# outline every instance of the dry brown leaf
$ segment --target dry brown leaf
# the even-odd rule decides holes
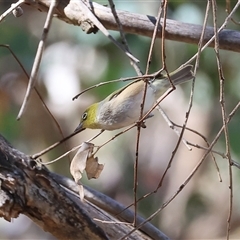
[[[86,172],[88,179],[94,178],[97,179],[100,175],[104,167],[104,165],[103,164],[99,164],[98,162],[98,158],[96,157],[94,158],[93,156],[87,159],[86,168]]]
[[[76,154],[71,162],[70,168],[70,172],[74,179],[77,184],[80,184],[80,179],[82,178],[82,174],[86,167],[86,162],[87,160],[91,155],[93,151],[94,144],[90,143],[83,142]]]
[[[84,194],[83,187],[80,181],[82,177],[83,172],[85,169],[88,179],[95,178],[99,178],[100,174],[104,167],[103,164],[99,164],[98,162],[98,158],[93,156],[92,154],[93,152],[94,144],[86,142],[83,142],[73,159],[70,166],[70,172],[73,177],[75,181],[79,186],[79,192],[80,198],[83,202],[84,198]]]

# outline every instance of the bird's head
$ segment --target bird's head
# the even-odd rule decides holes
[[[86,128],[95,129],[99,129],[100,127],[97,121],[97,115],[99,104],[100,103],[97,103],[93,104],[85,110],[81,117],[80,123],[76,129],[75,128],[75,132],[80,132],[86,129]]]

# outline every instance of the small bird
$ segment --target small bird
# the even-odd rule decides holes
[[[114,130],[126,127],[138,121],[140,116],[141,110],[141,105],[143,101],[144,90],[146,82],[139,78],[139,80],[133,82],[114,92],[107,97],[103,100],[97,103],[92,104],[91,106],[86,109],[82,115],[80,123],[74,132],[80,132],[87,128],[94,129],[110,130]],[[169,80],[167,76],[168,75],[158,74],[155,78],[149,79],[147,82],[147,88],[145,101],[144,103],[143,116],[153,107],[156,102],[164,93],[167,89],[171,87]],[[191,65],[186,65],[186,66],[175,71],[169,74],[170,78],[175,86],[176,85],[180,84],[192,79],[193,77],[192,68],[194,67]]]

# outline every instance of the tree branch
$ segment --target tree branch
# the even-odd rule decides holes
[[[87,12],[82,10],[87,6],[83,7],[84,3],[80,0],[61,0],[57,7],[56,16],[60,19],[68,23],[81,26],[83,30],[87,32],[87,33],[96,32],[96,28],[93,23]],[[152,37],[156,21],[156,17],[133,13],[118,10],[117,14],[122,25],[124,32],[134,34]],[[166,23],[165,35],[166,39],[198,45],[203,26],[194,24],[184,23],[168,19]],[[227,29],[223,29],[219,35],[219,45],[220,49],[228,50],[236,52],[240,52],[240,32]],[[113,30],[119,30],[110,8],[106,7],[94,2],[90,2],[91,10],[102,24],[108,29]],[[47,12],[50,5],[51,1],[45,0],[32,1],[28,0],[28,4],[37,8],[41,11]],[[214,35],[214,31],[213,27],[207,27],[206,29],[203,43],[205,43]],[[161,38],[161,26],[159,26],[159,30],[157,34],[157,38]],[[214,48],[214,42],[209,46]],[[161,20],[162,25],[163,20]]]
[[[50,172],[45,166],[37,164],[34,160],[14,148],[0,135],[0,216],[9,221],[13,218],[16,218],[21,213],[27,216],[40,226],[44,230],[49,232],[59,239],[119,239],[135,228],[130,224],[133,218],[133,213],[129,210],[117,214],[125,208],[110,198],[94,190],[86,189],[86,201],[80,202],[78,194],[78,186],[71,180]],[[149,223],[140,231],[136,231],[127,239],[162,239],[166,240],[169,238]],[[142,218],[138,218],[138,224],[144,221]]]

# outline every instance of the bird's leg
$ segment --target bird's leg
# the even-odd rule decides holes
[[[139,123],[141,128],[146,128],[146,126],[145,121],[143,121]]]
[[[141,127],[142,128],[146,128],[146,123],[145,125],[146,120],[147,119],[152,117],[155,115],[151,113],[145,118],[145,120],[141,121],[142,122],[137,122],[137,125]]]

